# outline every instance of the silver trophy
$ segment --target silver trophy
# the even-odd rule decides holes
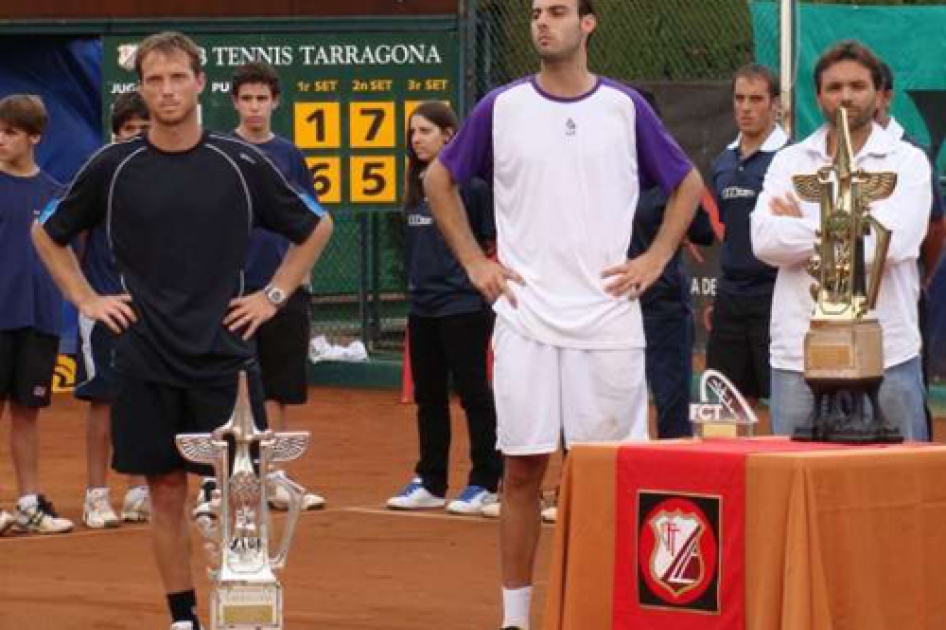
[[[282,588],[273,571],[285,567],[288,551],[303,504],[304,488],[291,480],[281,471],[270,471],[273,463],[294,461],[307,449],[310,435],[305,432],[277,433],[257,430],[250,407],[246,373],[240,372],[235,409],[229,421],[209,434],[184,434],[176,436],[177,450],[190,462],[213,465],[217,482],[212,503],[214,518],[199,518],[197,522],[202,535],[211,542],[205,544],[210,563],[209,572],[212,584],[210,630],[283,630]],[[268,493],[280,485],[290,496],[288,512],[276,555],[270,555],[270,521],[268,507]],[[254,468],[253,454],[258,448],[259,466]]]

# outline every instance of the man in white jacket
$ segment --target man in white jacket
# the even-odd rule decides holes
[[[791,176],[813,173],[832,161],[837,145],[837,133],[832,124],[839,106],[847,108],[856,168],[872,171],[895,171],[899,178],[892,196],[872,204],[871,213],[893,233],[886,259],[876,313],[883,332],[884,379],[879,394],[883,415],[909,439],[929,439],[923,411],[925,394],[919,357],[921,345],[916,306],[920,288],[917,258],[928,225],[931,201],[931,170],[924,152],[884,132],[874,121],[878,90],[882,87],[881,63],[870,50],[856,41],[840,42],[822,55],[814,70],[817,100],[827,122],[802,142],[782,150],[772,161],[750,222],[754,256],[779,269],[774,292],[771,326],[771,400],[773,431],[778,434],[790,434],[807,419],[813,408],[813,396],[803,378],[803,347],[814,305],[810,290],[813,280],[805,268],[814,251],[819,223],[819,204],[799,201],[793,191]],[[865,237],[868,274],[873,264],[874,234]]]

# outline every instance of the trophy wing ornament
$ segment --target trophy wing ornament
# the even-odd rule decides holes
[[[897,173],[893,172],[876,172],[868,173],[861,171],[858,175],[858,180],[859,186],[858,191],[859,201],[865,206],[875,201],[888,198],[893,192],[896,186],[898,178]]]
[[[274,434],[271,458],[271,462],[283,462],[295,460],[303,454],[307,448],[309,443],[310,437],[308,433],[295,432],[291,433],[282,433]]]
[[[176,444],[183,457],[189,461],[201,464],[212,464],[216,461],[221,445],[207,436],[183,434],[175,437]],[[225,442],[221,447],[226,448]]]
[[[806,175],[793,175],[792,180],[793,186],[800,199],[807,202],[816,203],[822,200],[822,184],[818,174],[810,174]]]

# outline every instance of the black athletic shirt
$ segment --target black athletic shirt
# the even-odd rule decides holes
[[[103,224],[123,288],[131,295],[138,321],[117,339],[113,361],[115,369],[146,381],[185,387],[213,385],[227,379],[254,360],[255,347],[222,325],[230,300],[243,294],[244,284],[242,271],[252,227],[257,226],[283,235],[299,244],[311,234],[319,219],[311,207],[256,148],[232,137],[205,132],[198,144],[188,151],[169,153],[154,147],[143,137],[105,147],[83,166],[64,198],[40,219],[51,239],[64,246],[78,233]]]

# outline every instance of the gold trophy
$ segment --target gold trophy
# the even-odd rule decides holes
[[[280,630],[284,629],[282,589],[273,572],[285,566],[288,550],[302,506],[304,489],[286,477],[281,471],[271,472],[272,463],[295,460],[307,449],[310,434],[303,432],[276,433],[257,430],[249,403],[246,373],[240,372],[236,406],[230,420],[210,434],[185,434],[176,436],[177,447],[185,459],[195,463],[213,465],[217,482],[213,503],[216,519],[197,519],[199,530],[210,542],[205,546],[210,560],[209,572],[212,584],[210,630]],[[270,521],[268,509],[268,492],[273,486],[282,486],[290,495],[289,507],[277,554],[270,555]],[[253,455],[258,452],[258,466],[254,465]]]
[[[882,331],[874,312],[891,234],[870,212],[869,203],[890,197],[896,186],[897,173],[856,171],[846,108],[839,107],[836,118],[837,148],[833,162],[814,174],[793,176],[794,189],[802,200],[820,203],[820,227],[814,255],[808,264],[808,271],[817,281],[812,287],[815,309],[804,342],[804,378],[814,394],[814,408],[808,422],[796,430],[794,439],[849,443],[899,442],[904,438],[885,420],[878,402],[878,392],[883,376]],[[876,234],[873,264],[869,274],[865,260],[865,238],[872,229]],[[868,401],[871,413],[865,414]]]

